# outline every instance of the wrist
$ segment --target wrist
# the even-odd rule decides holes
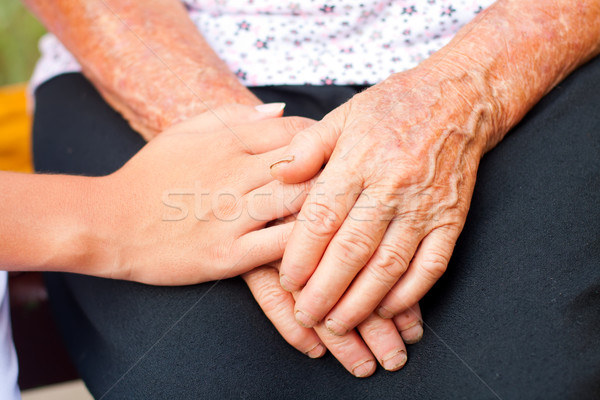
[[[182,97],[165,113],[167,126],[163,126],[162,130],[167,127],[193,116],[223,106],[231,104],[241,104],[254,106],[262,103],[249,89],[241,84],[236,76],[225,66],[218,68],[212,66],[202,67],[197,64],[190,63],[184,70],[176,76],[177,83],[182,85],[186,88],[182,92]],[[172,98],[166,98],[164,102],[168,104],[173,102]]]
[[[467,116],[464,123],[465,131],[474,138],[477,144],[478,156],[482,156],[496,145],[513,124],[508,117],[508,110],[506,106],[497,95],[497,90],[495,86],[498,82],[492,80],[490,70],[483,66],[476,63],[462,62],[455,60],[443,60],[430,65],[426,64],[422,66],[429,71],[427,80],[433,81],[435,85],[441,88],[442,98],[449,99],[448,104],[454,104],[457,110],[462,110]]]
[[[33,269],[76,273],[109,278],[120,277],[116,270],[116,245],[118,238],[114,222],[122,204],[116,202],[105,177],[86,177],[58,175],[52,189],[46,189],[47,201],[56,205],[49,210],[40,242],[45,244],[42,250],[47,256],[40,259],[40,264]],[[60,195],[57,200],[55,194]]]
[[[538,101],[574,69],[600,52],[600,26],[596,23],[600,15],[600,8],[597,1],[581,1],[576,8],[569,1],[561,1],[544,4],[531,0],[518,1],[497,1],[460,30],[450,43],[417,67],[431,71],[431,77],[444,77],[456,82],[458,90],[477,107],[489,110],[487,118],[484,151],[488,151],[498,143],[512,127],[516,125]]]
[[[238,81],[234,74],[224,68],[219,68],[212,66],[202,66],[182,57],[178,67],[164,71],[164,66],[157,66],[151,70],[146,66],[139,65],[133,68],[146,72],[135,76],[115,70],[105,72],[107,75],[97,79],[89,76],[108,103],[125,117],[135,130],[142,134],[148,141],[169,127],[191,117],[224,105],[233,103],[251,105],[261,104],[260,100],[249,90]],[[156,76],[161,76],[160,80],[156,81]]]
[[[96,223],[101,211],[96,206],[95,181],[100,178],[59,175],[45,175],[2,173],[2,201],[0,205],[3,223],[0,227],[0,239],[3,244],[3,251],[0,255],[0,267],[11,270],[24,270],[57,271],[101,275],[101,263],[94,262],[103,252]]]
[[[39,269],[78,273],[89,275],[107,277],[111,276],[109,257],[111,248],[109,232],[106,228],[107,223],[110,219],[110,215],[106,213],[105,200],[105,194],[101,187],[102,178],[66,176],[56,176],[60,181],[56,185],[62,195],[59,203],[50,213],[47,223],[48,253],[54,256],[45,260]]]
[[[436,138],[447,135],[460,136],[475,158],[480,158],[489,149],[498,125],[497,118],[502,114],[501,105],[496,102],[484,74],[474,70],[464,70],[455,65],[443,65],[439,63],[433,66],[423,63],[416,68],[390,76],[384,83],[386,93],[382,96],[395,101],[393,108],[404,118],[416,118],[421,125],[425,121],[427,125],[419,129],[419,134],[432,136]]]
[[[132,232],[127,227],[127,217],[130,213],[128,207],[134,204],[134,199],[126,199],[125,196],[130,192],[124,183],[119,186],[114,174],[102,177],[90,178],[86,184],[79,186],[77,195],[81,202],[80,213],[74,225],[73,234],[70,238],[73,248],[78,250],[68,256],[67,265],[75,269],[84,269],[84,274],[115,279],[127,279],[127,274],[120,262],[120,249],[127,237],[128,232]]]

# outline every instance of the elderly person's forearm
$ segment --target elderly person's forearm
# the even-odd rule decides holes
[[[487,151],[496,145],[508,130],[518,122],[532,106],[576,68],[600,53],[600,0],[558,0],[541,2],[533,0],[500,0],[480,14],[470,23],[464,27],[446,47],[432,56],[422,64],[425,70],[431,70],[430,77],[437,79],[441,76],[448,78],[448,83],[455,81],[468,102],[479,112],[483,122],[490,125]]]
[[[172,124],[216,106],[229,103],[260,104],[259,100],[242,85],[202,37],[188,16],[181,2],[177,0],[147,0],[143,1],[125,0],[59,0],[53,1],[25,0],[25,2],[51,32],[55,34],[81,64],[83,72],[94,84],[107,101],[125,117],[135,129],[148,139]]]

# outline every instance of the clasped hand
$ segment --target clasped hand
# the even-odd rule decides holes
[[[478,164],[486,143],[476,135],[483,114],[475,103],[468,102],[459,88],[442,81],[424,82],[414,91],[418,73],[409,71],[362,92],[317,123],[295,118],[291,129],[278,118],[247,125],[247,120],[272,118],[279,115],[257,116],[250,106],[224,107],[228,126],[238,126],[235,136],[223,128],[222,119],[203,115],[203,131],[208,137],[194,145],[197,161],[180,163],[189,171],[205,171],[204,185],[234,187],[242,194],[236,202],[223,207],[230,211],[248,207],[249,192],[261,190],[292,202],[285,210],[268,200],[260,202],[263,218],[242,217],[233,224],[209,218],[209,224],[190,223],[186,230],[176,223],[179,235],[169,231],[169,235],[180,237],[181,253],[155,264],[163,269],[135,268],[137,281],[166,284],[198,282],[242,274],[258,302],[288,343],[312,357],[323,356],[326,346],[354,376],[368,376],[375,371],[375,357],[388,370],[400,369],[406,361],[404,342],[419,341],[422,331],[418,301],[444,272],[467,214]],[[163,154],[173,154],[198,123],[192,120],[177,126],[155,139],[119,172],[123,176],[138,163],[136,157],[161,160],[161,156],[151,155],[152,149]],[[208,255],[206,273],[198,275],[198,246]],[[296,221],[268,227],[266,223],[298,212]],[[197,229],[210,229],[215,234],[199,236],[215,238],[200,244],[189,238],[199,237]],[[204,147],[223,139],[218,151],[209,154]],[[152,167],[157,170],[173,167],[159,162]],[[274,262],[286,248],[281,266]],[[271,175],[282,182],[272,181],[267,164],[271,164]],[[176,182],[180,188],[191,182]],[[166,271],[165,266],[183,271]],[[232,260],[244,260],[232,267]],[[123,184],[137,185],[122,178]],[[143,243],[142,234],[134,243]],[[177,162],[167,157],[165,163]]]
[[[409,312],[445,271],[468,211],[480,159],[486,147],[484,130],[488,107],[468,83],[430,76],[417,68],[395,76],[361,93],[330,113],[321,121],[295,136],[281,160],[271,166],[273,176],[286,183],[301,182],[311,177],[326,164],[299,213],[283,257],[280,272],[281,287],[296,294],[295,317],[298,323],[307,328],[325,326],[330,333],[342,336],[373,318],[373,311],[386,320]]]

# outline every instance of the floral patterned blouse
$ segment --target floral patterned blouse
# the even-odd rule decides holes
[[[411,68],[449,42],[458,30],[478,13],[491,4],[493,0],[299,0],[289,2],[266,0],[182,0],[191,19],[212,47],[246,86],[287,85],[375,84],[393,73]],[[33,87],[60,73],[79,71],[80,67],[75,60],[53,35],[46,35],[40,42],[41,58],[32,79]]]

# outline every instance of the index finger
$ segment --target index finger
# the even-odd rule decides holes
[[[280,282],[282,287],[289,291],[298,290],[304,286],[316,268],[329,243],[345,219],[360,193],[362,189],[361,182],[354,176],[348,182],[341,179],[334,179],[336,173],[330,168],[325,168],[320,178],[312,188],[298,216],[284,254],[280,271]]]

